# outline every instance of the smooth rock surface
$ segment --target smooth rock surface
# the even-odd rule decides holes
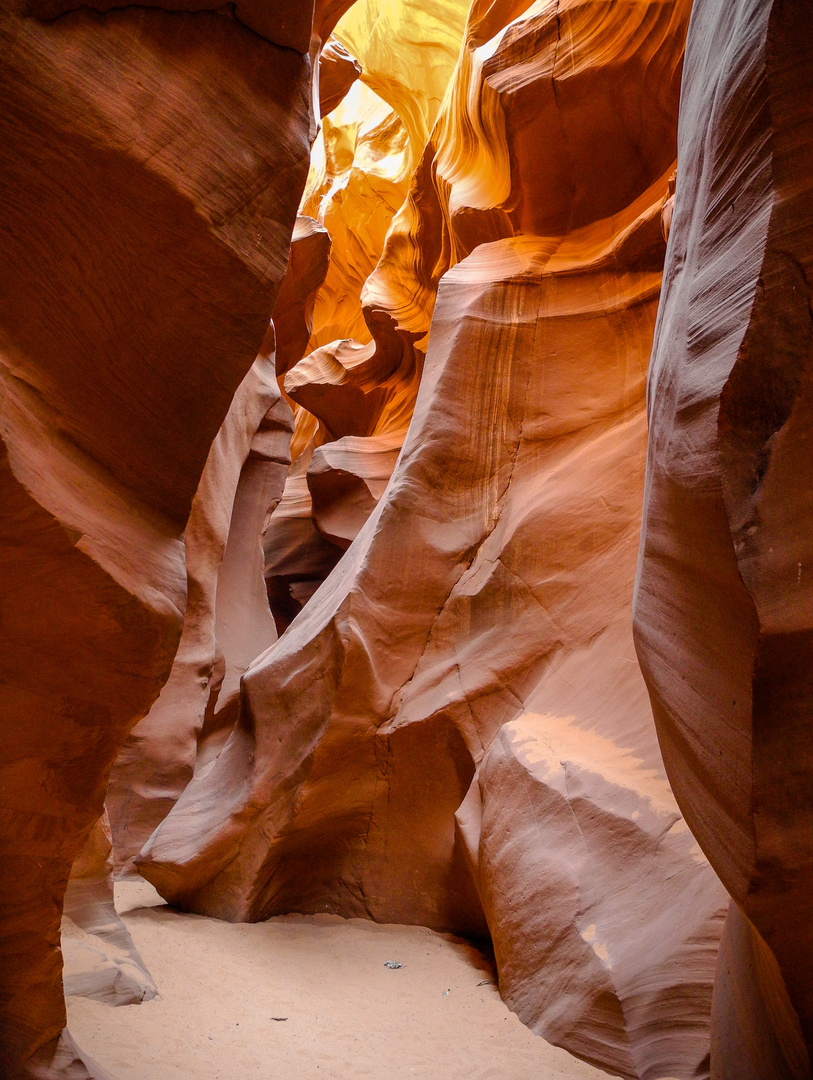
[[[363,301],[374,344],[319,349],[289,371],[284,385],[330,424],[333,389],[397,383],[432,323],[412,423],[388,487],[335,570],[276,644],[245,673],[241,720],[210,772],[195,778],[137,861],[142,872],[175,904],[210,915],[253,920],[288,911],[324,911],[492,936],[503,998],[533,1030],[601,1066],[629,1078],[693,1077],[707,1075],[712,984],[727,896],[683,821],[669,789],[632,643],[630,612],[640,519],[646,436],[644,388],[664,255],[662,216],[672,175],[679,71],[688,5],[658,4],[624,9],[573,3],[557,19],[552,5],[535,5],[476,52],[474,13],[442,121],[411,189],[417,229],[404,235],[397,217]],[[661,89],[644,126],[619,145],[614,186],[573,186],[567,201],[545,159],[522,173],[547,126],[574,170],[600,168],[619,68],[625,72],[621,118],[653,80]],[[508,182],[485,191],[478,156],[462,157],[454,185],[441,179],[464,118],[484,112],[503,134]],[[400,309],[380,282],[406,283],[387,253],[394,236],[406,236],[418,261],[435,257],[426,305]],[[307,513],[321,513],[324,532],[340,541],[347,511],[328,523],[313,488]],[[521,107],[551,94],[539,129],[520,123]],[[317,481],[333,442],[313,449],[304,477]],[[601,104],[586,118],[577,108],[578,88]],[[515,185],[529,200],[502,205]],[[480,221],[462,228],[479,199]],[[457,249],[445,241],[461,222]]]
[[[0,214],[4,224],[0,258],[0,617],[6,644],[0,664],[0,859],[0,1074],[88,1077],[65,1027],[60,938],[61,907],[72,863],[102,812],[108,773],[127,731],[147,712],[168,676],[181,632],[186,593],[182,536],[207,455],[235,391],[255,358],[285,266],[296,207],[305,178],[310,135],[309,58],[259,36],[225,13],[129,8],[100,14],[84,8],[45,22],[7,12],[0,15],[2,117],[0,121]]]
[[[271,516],[265,542],[268,595],[278,629],[285,629],[332,569],[377,502],[363,477],[376,477],[372,487],[381,487],[383,463],[394,463],[412,414],[424,356],[394,338],[403,363],[393,361],[393,329],[379,311],[371,320],[361,301],[362,292],[382,253],[390,224],[406,196],[412,164],[424,147],[450,77],[463,30],[464,4],[449,0],[424,10],[412,0],[398,0],[384,8],[359,3],[338,23],[336,34],[358,51],[365,65],[363,76],[324,120],[312,150],[311,165],[301,210],[330,236],[330,260],[306,317],[287,318],[298,306],[288,298],[301,297],[315,280],[317,245],[296,243],[278,304],[285,316],[278,345],[278,373],[285,376],[284,388],[295,408],[296,427],[292,443],[293,468],[276,512]],[[319,448],[346,436],[354,436],[352,481],[345,470],[333,471]],[[318,488],[320,505],[331,504],[342,518],[341,537],[323,529],[310,493]],[[315,452],[318,477],[308,475]],[[322,54],[322,67],[329,68],[329,47]],[[304,339],[304,321],[311,332],[309,342]]]
[[[73,864],[65,895],[61,931],[61,946],[64,959],[63,981],[66,996],[79,996],[113,1005],[134,1004],[154,999],[157,989],[115,908],[114,897],[112,846],[109,822],[106,812],[92,830],[84,848]]]
[[[337,39],[329,39],[320,53],[319,66],[320,113],[323,117],[333,111],[346,95],[350,88],[360,75],[362,70],[359,63]]]
[[[290,410],[280,398],[272,355],[259,356],[239,387],[209,453],[193,503],[184,537],[188,597],[181,639],[169,678],[147,716],[133,729],[121,749],[111,773],[107,797],[118,873],[132,872],[132,860],[177,799],[194,773],[203,740],[209,741],[208,758],[228,733],[240,678],[256,655],[276,640],[276,629],[268,607],[263,571],[262,533],[266,517],[280,499],[290,459],[288,446],[293,425]]]
[[[664,285],[649,385],[650,438],[644,522],[635,608],[636,643],[652,702],[669,777],[685,817],[734,900],[715,998],[714,1077],[809,1076],[813,1028],[813,765],[811,754],[813,603],[811,516],[813,505],[811,310],[813,142],[813,14],[808,4],[697,1],[692,14],[682,93],[677,182]]]

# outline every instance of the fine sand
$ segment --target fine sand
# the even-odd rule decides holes
[[[159,989],[160,998],[138,1005],[114,1007],[81,998],[68,998],[69,1028],[81,1047],[118,1080],[599,1080],[607,1076],[530,1033],[500,1000],[489,961],[468,944],[423,928],[386,925],[329,915],[280,917],[258,925],[234,924],[171,911],[147,882],[120,882],[115,889],[118,909]],[[401,962],[400,969],[386,968],[385,961]]]

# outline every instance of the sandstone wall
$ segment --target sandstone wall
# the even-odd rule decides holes
[[[650,448],[635,614],[637,649],[647,681],[669,778],[686,818],[732,897],[716,988],[712,1075],[721,1078],[808,1077],[813,1020],[813,847],[810,754],[813,576],[810,571],[813,462],[810,452],[811,360],[810,276],[813,233],[810,204],[813,169],[813,15],[807,4],[696,0],[689,35],[681,105],[677,184],[668,257],[649,385]]]
[[[813,992],[810,724],[813,587],[809,570],[813,467],[810,451],[813,74],[810,7],[787,0],[694,0],[651,0],[474,0],[375,2],[265,5],[243,0],[231,10],[185,0],[177,11],[38,0],[3,9],[0,292],[0,619],[6,644],[0,664],[0,1077],[102,1077],[64,1031],[60,915],[71,991],[134,1002],[155,991],[112,908],[108,842],[100,818],[106,793],[119,868],[140,870],[176,906],[233,920],[327,910],[491,939],[504,999],[533,1030],[614,1074],[640,1079],[809,1080]],[[325,115],[300,204],[320,106]]]
[[[138,859],[139,868],[175,905],[231,919],[257,919],[285,911],[325,910],[492,936],[504,998],[535,1031],[621,1076],[689,1078],[707,1073],[711,992],[726,895],[683,820],[668,786],[632,642],[630,613],[641,506],[646,435],[644,387],[665,251],[661,218],[674,166],[679,77],[689,5],[575,3],[472,9],[454,80],[361,303],[373,341],[320,348],[288,372],[284,387],[329,426],[333,416],[360,417],[367,396],[421,373],[411,424],[389,484],[335,569],[280,640],[245,673],[240,721],[212,768],[194,779]],[[348,506],[317,505],[324,472],[346,469],[338,450],[365,452],[350,439],[371,442],[369,430],[316,448],[296,477],[307,482],[312,513],[335,542],[350,538]],[[355,410],[333,387],[357,390]]]
[[[361,70],[360,80],[324,121],[313,148],[310,172],[301,209],[327,230],[332,244],[324,283],[315,295],[309,343],[296,354],[288,350],[278,369],[286,398],[293,404],[297,421],[291,449],[295,464],[265,536],[266,570],[269,598],[278,628],[284,629],[325,579],[367,518],[386,486],[412,414],[425,351],[404,346],[385,321],[384,328],[362,301],[365,284],[378,264],[394,216],[404,202],[415,163],[423,155],[456,65],[469,0],[434,0],[429,4],[408,0],[385,5],[359,0],[334,28]],[[296,288],[296,268],[291,266],[291,285]]]
[[[131,871],[131,861],[186,787],[195,769],[216,753],[231,726],[240,678],[253,658],[276,640],[276,631],[268,606],[263,575],[262,532],[267,514],[279,501],[290,461],[289,444],[293,423],[289,407],[282,402],[276,380],[273,352],[258,357],[239,387],[210,450],[192,506],[184,536],[187,600],[182,635],[169,678],[152,708],[129,735],[119,753],[110,776],[107,799],[118,873]],[[210,743],[204,755],[202,743]]]
[[[255,358],[285,266],[297,202],[304,184],[311,133],[309,44],[312,18],[306,7],[243,21],[220,11],[166,11],[141,6],[103,12],[35,4],[4,6],[0,20],[2,51],[0,321],[0,598],[4,643],[0,672],[0,860],[0,1073],[5,1076],[89,1075],[65,1027],[59,940],[61,906],[72,862],[102,812],[108,773],[127,730],[149,709],[170,672],[187,603],[182,534],[209,450],[238,386]]]

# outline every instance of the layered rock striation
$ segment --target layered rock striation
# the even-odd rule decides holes
[[[682,95],[676,197],[649,387],[650,440],[644,520],[635,608],[636,645],[649,689],[668,774],[686,818],[733,899],[715,989],[712,1075],[717,1078],[809,1077],[813,1026],[813,849],[810,747],[813,586],[810,566],[813,480],[811,451],[811,257],[813,249],[810,191],[813,180],[813,17],[807,4],[696,1],[692,15]]]
[[[361,302],[365,284],[378,264],[394,216],[405,200],[414,163],[422,154],[454,69],[466,16],[467,0],[444,0],[427,8],[411,0],[381,8],[379,4],[357,3],[338,23],[335,34],[355,52],[351,58],[361,69],[360,80],[325,119],[312,151],[311,167],[301,209],[326,231],[332,244],[323,283],[314,297],[308,345],[277,358],[286,398],[295,406],[296,428],[291,448],[294,465],[278,509],[272,515],[265,539],[267,592],[278,628],[284,629],[331,571],[372,510],[389,477],[412,414],[425,350],[404,349],[397,337],[394,363],[391,327]],[[291,264],[286,280],[292,295],[305,285],[305,259]],[[334,452],[322,448],[338,442]]]
[[[4,6],[0,19],[3,53],[0,158],[3,241],[0,256],[0,503],[0,613],[5,643],[0,671],[0,856],[0,1072],[4,1077],[89,1075],[65,1029],[59,916],[71,866],[102,811],[109,770],[127,731],[147,712],[168,677],[181,633],[186,597],[183,534],[208,453],[235,392],[257,354],[285,267],[298,200],[305,180],[311,134],[309,44],[312,14],[302,9],[242,22],[225,11],[164,11],[146,6],[101,12],[36,4]]]
[[[403,386],[415,371],[415,405],[408,434],[384,494],[374,491],[389,465],[364,473],[351,459],[376,437],[374,426],[316,446],[292,471],[324,535],[343,547],[367,518],[336,567],[284,635],[245,672],[240,719],[216,762],[195,777],[137,860],[141,872],[178,906],[231,919],[261,919],[284,911],[329,911],[492,936],[504,998],[535,1031],[605,1068],[628,1077],[695,1077],[707,1073],[712,980],[727,897],[683,820],[668,786],[632,641],[630,609],[636,563],[646,439],[644,388],[664,255],[662,216],[674,167],[678,83],[688,12],[686,3],[575,3],[474,7],[443,109],[361,300],[372,340],[319,348],[287,373],[284,388],[326,426],[362,422],[376,388]],[[339,475],[348,477],[345,498],[329,498]]]
[[[0,613],[6,644],[0,669],[0,1077],[102,1077],[66,1033],[60,931],[67,958],[65,989],[112,1003],[144,1000],[156,991],[113,908],[105,795],[119,871],[143,873],[176,906],[237,921],[321,911],[436,927],[492,942],[503,999],[537,1033],[610,1072],[635,1080],[810,1080],[813,1009],[809,742],[811,646],[811,178],[813,174],[813,14],[787,0],[694,1],[608,0],[461,0],[210,6],[185,0],[180,10],[35,0],[3,9],[0,360]]]

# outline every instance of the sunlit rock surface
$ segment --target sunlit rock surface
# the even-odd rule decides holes
[[[330,237],[330,258],[324,282],[314,296],[308,344],[286,340],[278,357],[278,375],[297,367],[282,384],[296,411],[296,428],[292,444],[293,468],[280,503],[269,523],[265,541],[268,596],[278,628],[284,629],[327,576],[376,504],[410,422],[425,352],[400,348],[403,362],[393,364],[391,344],[373,345],[392,330],[378,312],[371,322],[362,305],[362,291],[380,259],[393,218],[405,200],[414,161],[421,155],[454,68],[464,27],[466,4],[460,0],[448,0],[427,6],[410,1],[385,5],[356,4],[336,26],[336,35],[360,57],[361,78],[324,121],[312,151],[311,168],[300,211],[319,223]],[[330,463],[336,455],[315,453],[321,447],[345,436],[357,436],[350,454],[340,449],[343,465],[335,474]],[[292,259],[283,289],[295,294],[303,281],[304,261]],[[343,522],[338,538],[319,509],[328,503]],[[328,49],[322,55],[321,68],[331,70]]]
[[[357,0],[336,27],[335,36],[361,64],[363,81],[396,112],[405,128],[409,145],[409,170],[417,164],[432,129],[456,64],[470,4],[467,0],[375,0]]]
[[[642,549],[635,610],[636,643],[652,701],[669,777],[687,820],[735,902],[729,915],[715,995],[712,1075],[723,1080],[809,1076],[813,1026],[813,794],[811,755],[813,608],[813,458],[811,451],[811,293],[813,141],[813,14],[806,4],[697,0],[692,16],[682,94],[677,184],[663,294],[649,385],[650,442]]]
[[[321,51],[319,59],[319,70],[320,112],[322,116],[326,116],[338,106],[361,73],[361,65],[336,39],[330,39]]]
[[[171,670],[186,604],[183,529],[212,443],[238,386],[257,354],[287,261],[289,239],[305,178],[311,130],[309,57],[310,14],[298,8],[289,22],[262,6],[260,21],[222,11],[163,11],[145,6],[98,12],[37,3],[0,14],[2,49],[0,309],[0,598],[4,645],[0,667],[0,858],[0,1070],[4,1077],[89,1075],[65,1028],[59,919],[71,865],[102,812],[108,773],[126,732],[149,710]]]
[[[664,260],[663,218],[674,167],[679,74],[689,10],[683,3],[592,3],[474,6],[446,101],[361,301],[371,340],[322,345],[287,372],[283,388],[319,424],[289,475],[290,500],[333,546],[346,546],[360,518],[370,515],[329,578],[278,643],[256,660],[244,677],[241,719],[217,760],[191,783],[137,860],[141,871],[178,906],[231,919],[257,919],[285,911],[328,910],[493,937],[503,997],[535,1031],[619,1075],[647,1078],[707,1076],[712,982],[727,896],[682,819],[667,782],[630,632],[646,441],[644,387]],[[392,454],[400,439],[382,443],[374,392],[406,385],[414,377],[414,417],[388,487],[377,493],[388,464],[371,453]]]
[[[323,119],[321,131],[313,147],[310,172],[302,204],[302,212],[318,221],[331,237],[331,257],[324,285],[315,298],[311,349],[342,338],[370,339],[362,314],[360,297],[365,281],[377,265],[392,218],[406,196],[410,171],[406,130],[396,111],[360,81],[333,112]],[[305,354],[304,347],[294,363]]]

